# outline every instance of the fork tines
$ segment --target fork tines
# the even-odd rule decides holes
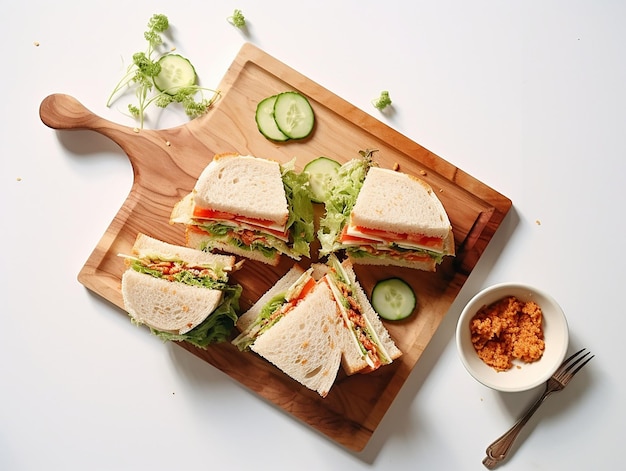
[[[566,367],[562,372],[564,374],[570,373],[573,376],[592,359],[596,355],[591,355],[591,351],[587,351],[583,356],[578,356],[587,349],[582,347],[582,349],[573,354],[564,361],[561,368]],[[578,358],[570,364],[568,363],[577,356]],[[586,359],[581,365],[579,363],[586,358]],[[571,371],[573,367],[577,368]]]

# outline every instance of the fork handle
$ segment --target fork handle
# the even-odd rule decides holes
[[[505,433],[491,444],[486,450],[487,457],[483,461],[483,465],[489,469],[494,469],[499,463],[505,459],[511,447],[524,426],[552,391],[546,390],[519,420]]]

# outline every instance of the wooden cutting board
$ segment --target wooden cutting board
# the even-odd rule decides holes
[[[434,188],[448,212],[453,227],[457,256],[445,260],[436,273],[378,267],[357,267],[357,275],[368,295],[376,280],[399,275],[412,285],[418,299],[417,312],[406,321],[385,324],[404,355],[399,360],[371,374],[347,377],[341,372],[327,397],[323,398],[299,385],[253,353],[242,353],[227,342],[201,350],[185,343],[180,345],[291,415],[348,448],[357,451],[363,449],[426,347],[455,298],[511,206],[510,200],[494,190],[251,44],[245,44],[226,73],[219,87],[221,98],[207,114],[178,127],[161,130],[139,130],[105,120],[91,112],[69,95],[51,94],[40,105],[40,118],[48,127],[61,130],[86,129],[102,134],[117,143],[129,157],[134,173],[134,181],[128,197],[81,270],[78,279],[86,287],[123,309],[120,282],[125,262],[116,254],[129,252],[138,231],[171,243],[184,245],[184,228],[168,224],[173,205],[192,189],[201,171],[217,153],[235,152],[287,162],[296,156],[298,170],[314,158],[325,155],[341,162],[357,157],[360,150],[376,149],[375,158],[382,167],[391,168],[399,164],[399,170],[419,176]],[[267,140],[257,131],[254,115],[257,103],[265,97],[287,90],[298,90],[309,98],[316,116],[316,126],[311,138],[278,144]],[[277,268],[250,261],[233,278],[243,286],[242,308],[246,309],[293,265],[293,261],[286,257]]]

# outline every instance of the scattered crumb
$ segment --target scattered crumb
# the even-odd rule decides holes
[[[441,187],[439,190],[440,193],[443,193],[444,191],[443,187],[442,189]]]
[[[36,48],[37,47],[40,45],[39,41],[34,41],[33,44]]]
[[[508,296],[480,309],[470,322],[471,340],[478,355],[485,363],[498,371],[506,371],[513,367],[512,359],[519,359],[527,363],[539,360],[543,354],[545,347],[542,322],[543,318],[541,308],[534,302],[523,302],[512,296]]]
[[[15,179],[19,182],[23,180],[22,179],[21,177],[17,177],[17,179]]]
[[[422,169],[421,171],[420,169],[420,175],[425,176],[427,175],[427,172],[426,171]]]
[[[140,131],[140,129],[136,127],[134,129],[133,127],[133,131],[136,133],[139,133]]]
[[[535,222],[537,226],[538,224],[538,226],[541,225],[541,222],[538,218]]]
[[[394,171],[398,171],[400,167],[399,163],[395,162],[392,167]]]
[[[165,142],[165,145],[169,147],[171,146],[171,144],[169,140]]]

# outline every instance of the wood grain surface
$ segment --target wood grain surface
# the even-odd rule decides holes
[[[123,310],[120,282],[125,265],[117,253],[128,253],[139,231],[171,243],[184,244],[184,227],[168,224],[173,205],[192,189],[199,174],[216,153],[235,152],[287,162],[296,156],[298,170],[314,158],[325,155],[341,162],[357,157],[360,150],[376,149],[375,158],[381,167],[392,168],[396,163],[401,171],[419,176],[434,188],[448,212],[453,227],[457,256],[447,258],[435,273],[384,267],[356,267],[357,276],[368,294],[376,281],[391,276],[401,276],[412,285],[418,298],[418,311],[406,321],[385,324],[404,355],[399,360],[370,374],[347,377],[341,373],[326,399],[304,388],[253,353],[242,353],[227,342],[201,350],[185,343],[180,345],[283,410],[349,449],[359,451],[364,448],[422,353],[511,206],[508,198],[252,45],[245,43],[226,73],[219,87],[221,98],[207,114],[178,127],[162,130],[134,129],[100,118],[69,95],[56,94],[45,97],[40,107],[40,119],[50,128],[62,130],[87,129],[102,134],[117,143],[129,157],[135,177],[129,195],[77,277],[82,284]],[[316,126],[310,139],[277,144],[266,139],[257,131],[254,116],[257,103],[263,98],[286,90],[297,90],[309,98],[316,116]],[[242,308],[247,308],[292,266],[292,260],[285,257],[277,268],[250,261],[232,278],[243,285]]]

